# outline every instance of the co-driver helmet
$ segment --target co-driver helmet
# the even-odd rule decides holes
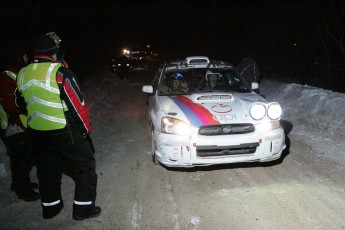
[[[221,80],[220,79],[220,74],[218,73],[213,73],[212,71],[208,70],[207,71],[205,77],[206,81],[209,81],[209,77],[212,76],[216,76],[217,77],[217,81]]]

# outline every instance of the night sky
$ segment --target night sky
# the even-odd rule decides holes
[[[188,55],[206,55],[216,59],[224,59],[236,65],[244,57],[251,57],[258,61],[263,68],[271,69],[293,52],[295,43],[300,44],[305,42],[305,37],[301,28],[305,27],[305,11],[309,3],[298,1],[250,1],[234,3],[233,1],[219,0],[191,1],[193,0],[177,1],[109,1],[105,0],[93,1],[23,1],[8,1],[5,5],[0,16],[2,32],[1,41],[1,49],[6,50],[8,41],[17,41],[29,45],[38,34],[54,31],[62,38],[62,48],[71,67],[84,74],[97,66],[106,65],[119,49],[126,47],[133,49],[140,49],[149,43],[156,53],[182,58]]]

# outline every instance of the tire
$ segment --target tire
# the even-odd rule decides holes
[[[156,158],[155,150],[154,145],[154,141],[153,137],[154,135],[153,126],[151,130],[152,144],[152,161],[155,165],[159,165],[159,162]]]
[[[152,157],[152,161],[155,165],[159,165],[159,162],[156,158],[155,152],[153,152]]]

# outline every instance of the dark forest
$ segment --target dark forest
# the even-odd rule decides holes
[[[258,63],[265,77],[314,86],[340,92],[345,92],[345,1],[338,0],[316,3],[309,1],[291,1],[256,3],[232,3],[220,0],[212,0],[201,3],[197,1],[89,1],[33,1],[25,0],[2,3],[2,12],[0,21],[3,32],[1,38],[1,66],[6,62],[7,54],[11,52],[9,43],[19,44],[29,50],[34,38],[43,33],[54,31],[62,38],[62,48],[71,67],[81,78],[98,68],[107,65],[118,50],[124,47],[139,49],[148,44],[163,57],[174,57],[183,58],[188,55],[206,55],[216,59],[224,59],[236,65],[245,57],[254,58]]]

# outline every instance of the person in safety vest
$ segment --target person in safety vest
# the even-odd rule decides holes
[[[43,217],[47,219],[55,217],[63,208],[63,200],[61,194],[62,158],[67,159],[73,166],[73,179],[75,183],[75,190],[73,208],[73,219],[78,220],[100,216],[101,208],[95,205],[97,181],[97,175],[95,171],[96,164],[93,151],[90,144],[90,134],[92,130],[89,115],[89,111],[85,103],[79,84],[73,71],[65,67],[57,61],[58,47],[50,36],[43,34],[36,39],[34,43],[32,63],[20,70],[17,80],[17,105],[28,113],[28,126],[34,147],[37,154],[37,165]]]
[[[22,45],[10,45],[9,50],[10,52],[7,56],[7,63],[4,70],[1,74],[0,79],[0,116],[2,139],[6,147],[10,160],[11,177],[12,181],[11,188],[16,194],[19,199],[22,199],[27,202],[34,201],[39,199],[39,193],[33,190],[38,188],[38,183],[31,183],[30,172],[35,163],[35,155],[31,145],[29,134],[27,131],[27,119],[26,115],[20,112],[15,103],[16,80],[19,69],[26,65],[28,59],[25,53],[25,49],[20,47]]]

